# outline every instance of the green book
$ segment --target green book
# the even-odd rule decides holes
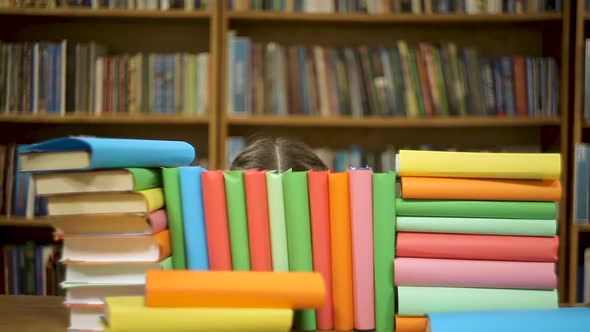
[[[139,191],[147,189],[156,188],[162,187],[162,180],[161,171],[157,169],[143,168],[126,168],[127,171],[133,176],[134,180],[134,191]]]
[[[409,83],[413,85],[413,89],[415,93],[415,95],[418,111],[418,117],[425,117],[425,110],[424,101],[421,89],[417,66],[417,62],[415,52],[415,50],[410,47],[408,49],[408,61],[410,69],[411,79]]]
[[[249,242],[248,235],[248,225],[243,171],[232,171],[224,173],[225,188],[227,204],[227,209],[229,228],[230,242],[233,270],[242,271],[248,271],[251,269],[250,264]]]
[[[422,316],[428,313],[482,310],[506,310],[529,309],[558,308],[558,290],[533,290],[511,289],[473,288],[441,287],[428,287],[398,286],[398,314],[404,316]]]
[[[554,220],[556,217],[556,202],[496,201],[476,201],[454,200],[405,200],[398,197],[395,201],[397,216],[445,217],[486,218],[525,219],[535,219]]]
[[[173,269],[186,269],[186,259],[184,239],[184,230],[180,189],[179,168],[163,168],[162,173],[164,188],[165,205],[168,219],[168,226],[170,234],[172,255]]]
[[[479,218],[436,217],[402,217],[398,216],[396,219],[396,229],[402,232],[452,233],[457,234],[475,234],[498,235],[531,236],[555,236],[557,231],[557,224],[556,220],[509,219]]]
[[[293,172],[290,170],[283,173],[283,181],[284,203],[287,231],[287,237],[289,268],[290,271],[307,272],[313,272],[313,262],[311,232],[309,200],[308,187],[307,172]],[[296,310],[295,317],[295,330],[316,330],[316,315],[313,309]]]
[[[395,204],[391,204],[390,197],[395,197],[396,187],[396,174],[392,172],[390,173],[373,173],[373,232],[374,254],[375,320],[376,332],[392,332],[394,328],[395,302],[395,289],[392,281],[393,279],[394,266],[393,262],[395,255]]]

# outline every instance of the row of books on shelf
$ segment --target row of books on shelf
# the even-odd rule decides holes
[[[408,0],[327,0],[323,1],[311,0],[280,0],[276,1],[262,0],[230,0],[229,8],[236,11],[247,10],[267,10],[289,12],[328,13],[345,13],[350,12],[374,14],[381,14],[394,12],[401,13],[427,14],[438,13],[496,14],[501,13],[531,13],[555,11],[562,11],[563,1],[559,0],[420,0],[416,1]]]
[[[209,64],[208,53],[191,54],[185,53],[142,53],[115,55],[107,55],[106,48],[94,42],[88,43],[78,43],[65,40],[59,43],[45,42],[7,43],[0,42],[0,111],[5,113],[54,114],[62,115],[75,112],[96,114],[107,113],[146,113],[205,114],[208,108]]]
[[[209,0],[0,0],[0,8],[7,7],[30,8],[67,8],[118,9],[172,10],[177,10],[181,9],[188,10],[207,10],[213,2]]]
[[[0,273],[0,294],[13,295],[64,295],[64,291],[59,285],[64,280],[65,274],[64,266],[60,262],[61,246],[57,244],[47,244],[41,245],[30,242],[20,245],[5,245],[1,247],[0,266],[2,266]]]
[[[335,149],[324,147],[311,147],[314,152],[324,163],[330,169],[337,172],[342,172],[348,170],[350,166],[357,167],[362,167],[366,166],[370,167],[377,172],[388,172],[396,169],[395,159],[396,147],[392,145],[385,145],[385,142],[383,147],[379,149],[368,149],[359,145],[353,145],[347,148]],[[462,147],[435,145],[422,145],[418,146],[405,146],[401,147],[402,150],[415,149],[413,150],[446,151],[483,152],[503,152],[526,153],[540,153],[542,152],[539,146],[499,146],[482,149],[467,149]],[[246,137],[236,136],[229,136],[226,142],[226,149],[225,168],[229,169],[234,158],[246,147],[247,141]]]
[[[247,37],[236,36],[235,30],[228,34],[228,69],[226,106],[230,114],[239,115],[260,114],[285,115],[290,114],[320,116],[383,116],[406,117],[481,116],[523,116],[527,117],[556,116],[558,112],[558,70],[556,60],[550,57],[510,56],[486,56],[474,47],[459,47],[451,42],[428,43],[421,42],[414,45],[401,40],[388,46],[331,48],[319,46],[285,46],[272,42],[264,44],[253,42]]]

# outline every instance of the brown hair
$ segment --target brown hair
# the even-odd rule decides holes
[[[241,170],[257,168],[261,170],[275,170],[283,172],[289,169],[295,171],[324,170],[328,169],[322,161],[308,146],[301,142],[283,137],[274,138],[268,137],[263,137],[254,140],[241,152],[236,157],[232,162],[231,166],[231,170]]]

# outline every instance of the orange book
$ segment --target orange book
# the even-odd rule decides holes
[[[334,327],[335,330],[345,331],[354,330],[354,325],[353,283],[352,276],[352,250],[351,227],[349,192],[349,179],[347,171],[342,173],[330,173],[328,177],[329,179],[330,226],[332,261],[332,280]]]
[[[519,180],[509,179],[445,178],[415,177],[402,177],[401,181],[402,185],[401,196],[405,199],[438,199],[461,200],[493,200],[516,201],[559,201],[561,198],[561,185],[559,180]]]
[[[428,320],[426,317],[408,316],[403,316],[395,315],[395,322],[396,332],[425,332]]]
[[[270,235],[269,216],[267,204],[267,194],[266,171],[248,170],[244,174],[248,227],[248,233],[250,253],[250,262],[252,271],[272,271],[272,264]]]
[[[323,276],[326,286],[326,296],[324,306],[317,311],[317,326],[319,330],[331,330],[333,326],[332,287],[332,270],[330,243],[330,207],[329,200],[328,171],[310,171],[308,175],[309,197],[311,220],[313,260],[314,271],[318,272]]]
[[[146,277],[146,290],[145,299],[147,307],[209,307],[226,308],[230,307],[239,308],[273,308],[308,309],[321,307],[325,301],[325,287],[322,276],[318,273],[312,272],[265,272],[243,271],[199,271],[177,270],[148,270]]]
[[[225,192],[225,184],[222,170],[216,171],[207,171],[201,173],[203,197],[203,204],[205,219],[209,264],[210,270],[232,270],[231,254],[230,250],[229,231]]]

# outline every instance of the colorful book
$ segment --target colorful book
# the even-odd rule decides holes
[[[183,221],[181,192],[180,185],[179,168],[163,168],[162,171],[167,214],[168,220],[168,225],[170,232],[172,249],[173,269],[186,269],[186,254],[184,228]]]
[[[401,177],[401,197],[405,199],[437,199],[460,200],[488,200],[511,201],[544,201],[555,202],[561,199],[562,186],[559,180],[516,180],[494,179],[473,179],[449,178],[406,177]]]
[[[395,315],[395,321],[394,319],[396,330],[398,332],[425,332],[427,328],[428,318],[423,316],[405,316]]]
[[[289,264],[287,238],[285,215],[283,193],[283,174],[276,171],[270,171],[266,173],[267,187],[268,208],[270,228],[271,248],[273,271],[280,272],[284,272],[289,271]]]
[[[489,218],[516,219],[533,219],[552,220],[556,218],[556,202],[508,201],[489,201],[457,200],[428,200],[406,199],[397,198],[395,202],[396,212],[397,216],[436,217]]]
[[[71,194],[76,193],[101,192],[138,191],[154,188],[162,187],[161,169],[135,168],[124,168],[124,169],[90,171],[59,173],[42,173],[34,175],[35,183],[35,191],[37,195]]]
[[[369,169],[354,169],[349,171],[351,223],[352,245],[353,289],[355,329],[360,330],[371,330],[375,328],[374,298],[373,243],[373,231],[372,178],[373,172]]]
[[[349,175],[346,171],[341,173],[330,173],[328,176],[329,184],[330,222],[332,262],[332,277],[334,316],[334,330],[340,330],[349,331],[354,329],[353,275],[352,268],[352,248],[350,214],[350,207],[349,186]]]
[[[246,198],[248,229],[248,233],[250,248],[251,271],[272,271],[271,241],[269,219],[269,211],[267,201],[267,194],[266,171],[253,170],[244,171],[244,182]]]
[[[540,290],[473,288],[443,287],[430,287],[398,286],[398,313],[402,315],[417,316],[428,314],[443,312],[473,311],[484,310],[519,309],[525,308],[534,309],[557,308],[559,304],[557,290]]]
[[[451,233],[458,234],[478,234],[501,235],[540,236],[555,236],[557,231],[557,220],[509,219],[479,218],[435,217],[404,217],[398,216],[396,219],[396,227],[398,231],[403,232]]]
[[[158,330],[174,332],[192,330],[196,331],[217,330],[224,330],[229,331],[235,329],[236,324],[240,326],[240,331],[290,331],[293,317],[293,310],[289,309],[263,308],[179,308],[172,310],[168,308],[149,307],[144,304],[145,300],[140,296],[134,297],[106,297],[104,312],[101,321],[106,331],[114,332]]]
[[[175,167],[189,165],[196,157],[195,149],[190,144],[180,141],[105,138],[81,136],[75,137],[66,137],[49,140],[27,146],[20,155],[23,171],[85,170],[136,167]]]
[[[557,279],[555,271],[555,263],[547,262],[528,262],[506,261],[478,260],[442,259],[420,258],[405,258],[399,257],[394,260],[395,272],[394,284],[398,286],[430,286],[453,287],[507,288],[528,289],[557,289]]]
[[[394,266],[393,262],[395,255],[396,209],[396,205],[391,203],[391,197],[395,197],[396,187],[396,174],[392,172],[390,173],[376,173],[372,175],[373,218],[374,272],[375,314],[375,329],[378,331],[394,331],[394,322],[391,318],[395,313],[395,290],[394,285],[391,281],[394,275]]]
[[[308,171],[309,200],[311,219],[311,228],[313,259],[314,271],[319,272],[322,276],[325,282],[326,295],[324,305],[316,311],[317,317],[317,328],[321,330],[332,330],[333,326],[332,280],[332,271],[330,233],[330,215],[329,192],[328,177],[329,171]]]
[[[289,266],[289,271],[309,272],[313,272],[313,261],[311,231],[307,172],[294,172],[289,170],[283,173],[283,186],[288,248]],[[315,311],[311,309],[307,309],[295,312],[295,328],[301,330],[316,330],[316,318]]]
[[[280,308],[300,309],[307,308],[320,308],[325,301],[325,284],[321,274],[313,272],[288,272],[278,273],[270,271],[265,272],[257,271],[172,271],[154,270],[147,273],[146,282],[146,305],[152,307],[189,307]]]
[[[192,270],[208,270],[209,268],[205,222],[203,203],[203,198],[201,174],[206,171],[202,166],[190,167],[186,166],[179,169],[179,175],[181,195],[184,235],[184,239],[186,254],[186,268]]]
[[[232,270],[232,264],[229,234],[229,228],[226,204],[224,176],[221,170],[215,171],[208,171],[201,173],[203,196],[203,204],[204,210],[209,264],[210,270]]]
[[[57,234],[76,235],[111,235],[115,234],[124,235],[148,235],[158,233],[168,228],[167,214],[165,209],[159,209],[147,214],[139,213],[96,214],[74,215],[69,215],[47,218],[48,222],[54,227]]]
[[[557,262],[559,237],[504,236],[490,235],[477,235],[426,233],[401,233],[397,233],[396,252],[396,257],[430,258],[453,259],[495,260],[508,261],[547,262]]]
[[[492,153],[470,152],[430,151],[406,150],[400,150],[396,166],[400,176],[404,177],[409,176],[444,177],[475,178],[529,179],[559,179],[561,172],[561,156],[557,153]]]
[[[498,331],[511,332],[521,332],[525,326],[527,330],[539,332],[551,332],[557,329],[574,332],[582,332],[587,330],[590,325],[590,316],[587,308],[566,308],[537,309],[521,308],[510,310],[496,310],[476,311],[445,313],[430,313],[428,316],[430,332],[464,332],[473,331],[475,326],[477,331],[486,332]]]
[[[225,189],[227,204],[227,211],[229,226],[230,244],[233,270],[238,271],[247,271],[251,269],[250,260],[250,251],[248,237],[248,223],[246,207],[246,201],[244,183],[244,171],[230,171],[224,173]]]

